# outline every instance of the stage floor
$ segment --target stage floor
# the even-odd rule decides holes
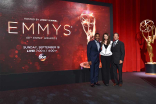
[[[24,89],[7,91],[0,91],[0,104],[156,104],[156,75],[147,75],[143,72],[131,72],[127,73],[123,73],[123,86],[121,87],[117,86],[113,87],[112,85],[113,85],[112,81],[110,81],[110,85],[105,87],[101,80],[98,82],[102,85],[92,88],[89,86],[89,82],[85,83],[81,83],[71,84],[52,86],[35,88]]]

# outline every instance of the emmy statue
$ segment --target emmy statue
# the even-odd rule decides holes
[[[95,16],[94,18],[93,12],[87,11],[89,10],[85,10],[81,13],[80,17],[80,21],[82,25],[83,29],[87,36],[87,45],[88,43],[88,42],[94,39],[94,37],[96,30],[96,24],[95,26],[96,21]],[[82,62],[80,65],[82,70],[82,68],[90,68],[90,64],[89,66],[88,62]],[[100,62],[99,68],[103,67],[102,66]]]
[[[80,19],[83,29],[87,36],[87,45],[89,41],[94,39],[95,31],[96,31],[95,24],[96,21],[94,16],[93,13],[87,10],[86,10],[82,12],[80,16]]]
[[[156,27],[154,26],[154,22],[151,20],[147,19],[143,21],[140,23],[140,31],[141,31],[144,38],[147,44],[147,50],[149,55],[150,61],[150,62],[145,63],[146,74],[156,74],[156,62],[153,62],[153,58],[154,56],[152,44],[154,44],[154,40],[156,39]],[[148,34],[147,38],[144,33]],[[154,35],[154,31],[155,29],[155,33]]]

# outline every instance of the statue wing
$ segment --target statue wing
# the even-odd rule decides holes
[[[155,36],[154,34],[153,39],[156,39],[156,26],[155,28]]]
[[[156,34],[152,36],[154,37],[153,38],[152,43],[154,43],[154,41],[156,38]]]
[[[156,39],[156,33],[153,37],[153,39]]]

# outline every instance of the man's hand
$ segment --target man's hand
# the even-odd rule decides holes
[[[90,65],[92,65],[92,62],[90,61],[87,63]]]
[[[120,60],[119,64],[122,64],[123,62],[124,61]]]

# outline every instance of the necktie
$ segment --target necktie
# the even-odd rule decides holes
[[[116,44],[116,40],[115,42],[114,40],[113,46],[114,48]]]

